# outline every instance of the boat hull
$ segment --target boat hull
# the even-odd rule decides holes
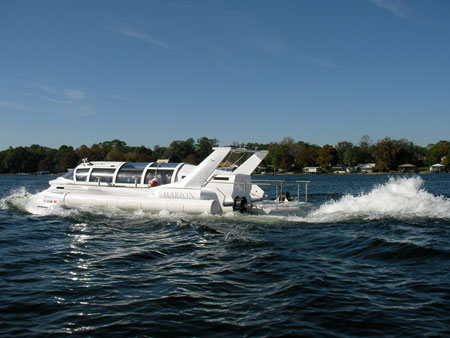
[[[222,212],[219,202],[214,199],[190,199],[168,198],[162,198],[155,196],[147,196],[143,195],[133,196],[122,196],[107,194],[101,194],[93,192],[72,192],[44,191],[38,195],[38,205],[42,208],[47,208],[57,206],[72,208],[90,207],[105,208],[116,208],[127,211],[139,211],[151,213],[160,213],[161,211],[176,212],[191,214],[218,214]]]

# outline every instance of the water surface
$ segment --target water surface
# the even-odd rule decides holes
[[[109,209],[54,209],[46,215],[37,216],[27,212],[33,205],[33,194],[47,188],[49,177],[0,176],[0,324],[3,336],[148,336],[286,336],[291,335],[333,337],[370,336],[450,336],[450,174],[414,176],[360,175],[286,176],[287,180],[310,179],[310,199],[317,207],[304,217],[271,218],[230,214],[222,216],[191,216],[187,215],[127,213]]]

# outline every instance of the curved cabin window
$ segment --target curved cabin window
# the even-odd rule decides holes
[[[63,175],[61,176],[64,178],[69,180],[73,180],[74,176],[73,178],[74,174],[74,169],[71,169]]]
[[[114,183],[123,184],[140,184],[141,176],[145,168],[148,164],[148,163],[135,162],[131,162],[123,165],[119,171],[117,175],[116,182]]]
[[[160,186],[161,185],[171,183],[173,172],[174,170],[163,169],[149,168],[146,172],[145,178],[144,180],[144,184],[149,184],[152,179],[156,178]]]
[[[112,183],[114,174],[115,173],[115,169],[98,168],[94,168],[91,173],[89,180],[89,182],[97,182],[108,183]]]
[[[84,182],[87,181],[87,177],[90,169],[88,168],[86,169],[77,169],[76,172],[76,181],[80,182]]]

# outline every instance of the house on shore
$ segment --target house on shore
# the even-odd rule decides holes
[[[446,166],[439,163],[432,165],[429,170],[433,173],[444,173],[448,172],[448,168]]]
[[[303,170],[304,173],[313,174],[318,174],[322,173],[322,171],[321,167],[304,167]]]
[[[416,165],[410,164],[403,164],[398,166],[398,170],[403,173],[414,173],[418,172],[417,167]]]
[[[375,163],[368,163],[366,164],[360,164],[359,167],[362,173],[371,173],[375,172]]]
[[[349,172],[349,171],[345,165],[341,164],[338,164],[332,167],[332,172],[336,174],[344,174]]]

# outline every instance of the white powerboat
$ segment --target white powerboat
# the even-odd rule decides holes
[[[197,166],[185,163],[99,162],[90,162],[86,160],[68,173],[49,182],[50,187],[36,196],[38,208],[46,208],[60,206],[71,208],[84,207],[111,207],[126,210],[156,213],[163,211],[196,214],[220,214],[233,211],[246,212],[257,214],[274,214],[281,213],[296,214],[310,205],[307,201],[307,181],[297,181],[297,198],[291,199],[286,191],[286,184],[280,181],[263,181],[259,185],[252,180],[252,173],[267,155],[268,151],[250,151],[228,147],[218,147],[203,161]],[[275,184],[276,197],[269,200],[261,186]],[[304,200],[300,202],[300,185],[306,185],[304,189]]]

